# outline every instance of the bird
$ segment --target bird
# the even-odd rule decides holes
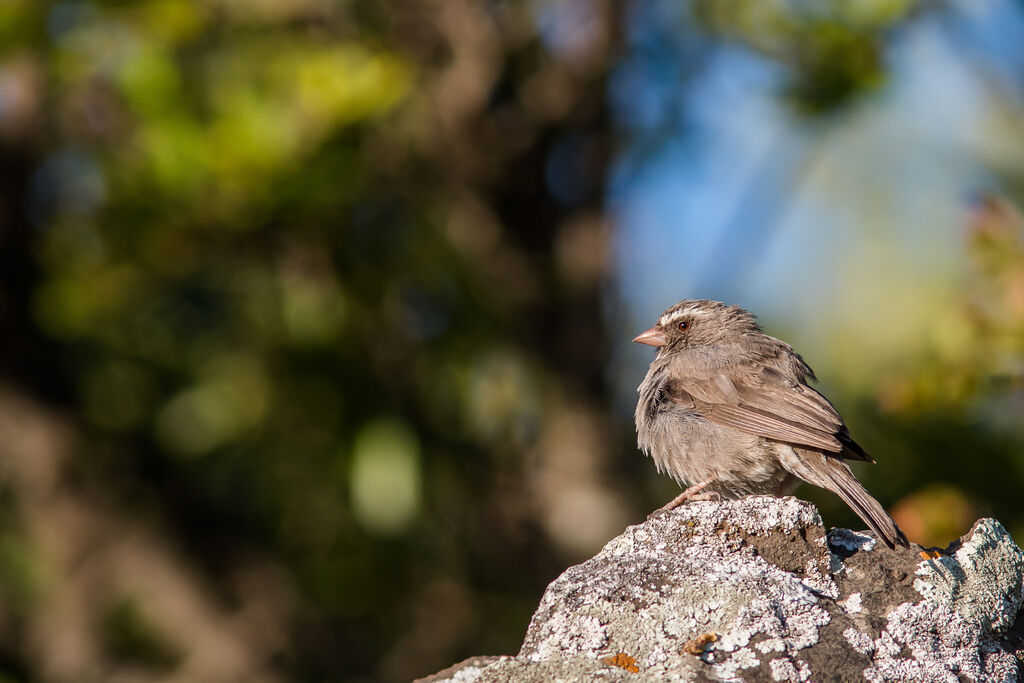
[[[802,481],[836,493],[889,548],[909,545],[905,534],[858,480],[846,461],[876,462],[851,436],[848,427],[832,403],[807,383],[817,379],[812,369],[789,344],[764,332],[753,315],[741,307],[710,300],[683,300],[665,310],[655,325],[632,340],[658,349],[640,386],[635,418],[639,448],[653,459],[657,469],[688,488],[661,510],[668,510],[694,499],[720,498],[733,499],[748,495],[788,495]]]

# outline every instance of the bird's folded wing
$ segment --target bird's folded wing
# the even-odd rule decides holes
[[[687,394],[697,412],[710,421],[742,431],[764,437],[839,453],[845,448],[838,436],[848,435],[843,421],[827,399],[806,385],[786,378],[776,371],[769,369],[753,370],[749,372],[712,373],[705,377],[676,380],[675,392],[681,399],[683,393]]]

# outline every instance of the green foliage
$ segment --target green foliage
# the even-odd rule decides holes
[[[471,206],[487,220],[491,209],[458,180],[431,107],[487,106],[431,92],[450,59],[426,58],[389,29],[398,19],[370,3],[299,2],[286,6],[150,0],[128,3],[3,4],[9,26],[46,25],[47,39],[26,42],[51,100],[38,140],[39,229],[30,242],[37,268],[30,306],[41,336],[54,341],[83,435],[72,469],[114,507],[113,519],[144,517],[167,529],[187,558],[211,578],[215,605],[239,599],[232,579],[257,556],[278,567],[297,590],[270,618],[288,636],[270,670],[289,678],[318,680],[369,674],[399,681],[441,666],[466,642],[481,599],[464,586],[529,586],[495,635],[504,649],[517,638],[534,592],[554,567],[547,551],[528,573],[498,558],[509,547],[537,546],[537,531],[516,529],[503,510],[488,508],[497,459],[512,476],[537,427],[544,391],[558,381],[517,323],[515,291],[550,267],[545,256],[504,267],[502,258],[473,258],[446,231],[449,217]],[[156,616],[125,602],[100,619],[110,667],[141,664],[159,672],[177,668],[189,647]],[[462,629],[426,649],[422,661],[382,664],[438,581],[460,575],[459,589],[433,612],[463,614]],[[26,555],[15,542],[0,545],[0,570],[12,593],[27,593]],[[480,241],[484,228],[469,223],[461,245],[508,242],[506,226],[490,217],[498,232]],[[556,235],[551,225],[540,225],[540,255]],[[479,517],[461,521],[466,510],[482,510]]]
[[[908,17],[917,4],[914,0],[882,0],[874,2],[836,2],[814,3],[745,1],[723,3],[710,0],[697,2],[695,9],[700,18],[711,30],[750,46],[788,68],[788,97],[797,110],[812,116],[833,113],[880,87],[885,79],[884,49],[886,36]]]

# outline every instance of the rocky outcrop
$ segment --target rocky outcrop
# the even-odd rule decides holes
[[[745,681],[1017,681],[1024,658],[1024,555],[997,520],[981,519],[964,537],[943,551],[889,550],[867,533],[835,528],[827,534],[815,506],[793,498],[751,497],[735,501],[694,502],[630,528],[607,544],[594,558],[568,569],[549,585],[532,619],[520,652],[514,657],[475,657],[423,680],[460,682],[588,680]]]

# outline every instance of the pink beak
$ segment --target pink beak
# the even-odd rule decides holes
[[[655,347],[660,347],[666,344],[668,340],[663,332],[656,327],[652,327],[636,336],[632,341],[643,344]]]

